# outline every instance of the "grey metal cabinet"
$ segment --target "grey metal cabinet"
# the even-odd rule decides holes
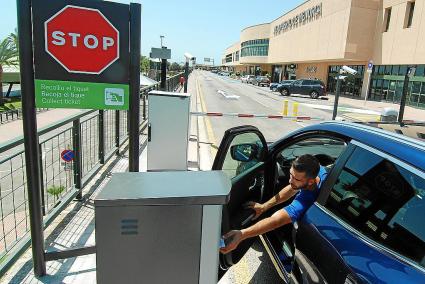
[[[227,176],[222,171],[196,172],[177,171],[173,172],[116,173],[95,200],[96,244],[97,279],[99,283],[217,283],[218,257],[222,207],[228,200],[231,184]]]
[[[147,167],[148,171],[167,170],[187,170],[188,144],[190,124],[190,95],[183,93],[175,93],[159,91],[151,91],[148,96],[148,110],[149,114],[148,123]]]

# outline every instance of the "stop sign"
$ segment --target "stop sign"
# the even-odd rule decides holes
[[[119,32],[99,10],[89,8],[67,5],[61,10],[45,22],[45,49],[51,56],[69,72],[74,73],[99,74],[119,58]]]

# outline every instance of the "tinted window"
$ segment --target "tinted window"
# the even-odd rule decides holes
[[[369,237],[408,258],[425,267],[425,228],[424,224],[425,208],[425,180],[419,176],[394,163],[361,148],[357,148],[352,155],[342,171],[330,194],[325,206],[342,219]]]

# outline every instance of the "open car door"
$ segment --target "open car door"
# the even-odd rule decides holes
[[[241,126],[229,129],[225,132],[213,164],[212,170],[222,170],[231,178],[232,186],[228,204],[223,206],[222,219],[222,235],[231,230],[237,230],[245,228],[253,224],[252,219],[255,215],[255,211],[251,209],[245,209],[243,204],[249,201],[261,202],[264,191],[264,162],[268,152],[267,144],[261,132],[255,126]],[[220,278],[228,268],[239,261],[247,251],[255,239],[255,237],[242,242],[235,250],[227,254],[220,254],[220,263],[219,274]]]

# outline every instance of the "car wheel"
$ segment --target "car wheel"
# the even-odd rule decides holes
[[[281,95],[286,96],[290,95],[289,94],[289,90],[285,88],[284,88],[280,91]]]
[[[310,93],[310,97],[313,99],[318,99],[319,97],[319,95],[317,91],[313,91]]]

